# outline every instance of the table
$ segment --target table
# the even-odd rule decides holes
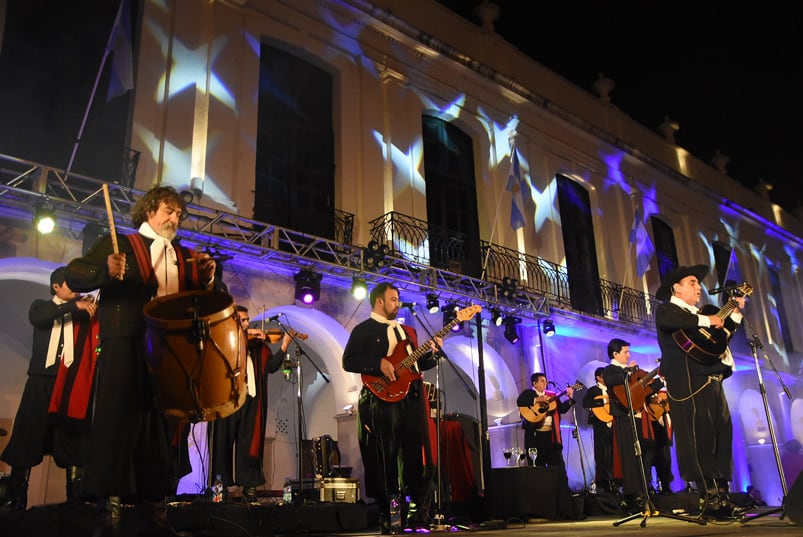
[[[492,468],[487,485],[486,496],[489,501],[494,518],[507,519],[517,517],[524,519],[535,517],[554,519],[576,519],[574,503],[565,472],[562,468],[521,466],[523,467]]]

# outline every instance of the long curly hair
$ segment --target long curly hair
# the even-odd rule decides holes
[[[144,196],[137,201],[131,210],[132,223],[137,227],[148,220],[148,213],[157,211],[162,201],[169,205],[175,205],[181,209],[182,217],[186,212],[186,205],[180,194],[172,186],[157,186],[148,191]]]

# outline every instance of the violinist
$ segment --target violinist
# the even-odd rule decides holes
[[[263,456],[267,410],[267,400],[268,374],[276,372],[281,366],[285,354],[292,340],[292,334],[285,332],[281,338],[279,352],[273,353],[266,340],[271,335],[260,329],[249,327],[250,318],[247,307],[236,305],[235,310],[243,329],[247,335],[247,350],[246,383],[248,394],[243,405],[232,414],[224,418],[214,421],[211,428],[213,432],[211,476],[221,475],[224,487],[238,485],[242,487],[242,499],[249,504],[258,505],[257,487],[265,483],[263,468]]]

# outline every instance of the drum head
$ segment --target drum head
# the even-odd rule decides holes
[[[228,294],[212,291],[199,290],[195,291],[187,291],[156,298],[146,304],[143,311],[146,323],[152,326],[163,326],[168,325],[174,328],[188,327],[195,318],[202,318],[212,323],[222,320],[232,315],[234,310],[233,298]]]

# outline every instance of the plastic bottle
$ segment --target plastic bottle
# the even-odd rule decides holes
[[[282,498],[283,502],[287,504],[292,503],[293,498],[292,495],[292,486],[290,480],[286,479],[283,490],[283,496]]]
[[[390,500],[390,511],[389,515],[390,533],[394,535],[401,534],[402,532],[400,499],[398,495],[393,495]]]
[[[222,475],[217,473],[213,482],[212,489],[212,501],[215,503],[219,503],[223,501],[223,490]]]

